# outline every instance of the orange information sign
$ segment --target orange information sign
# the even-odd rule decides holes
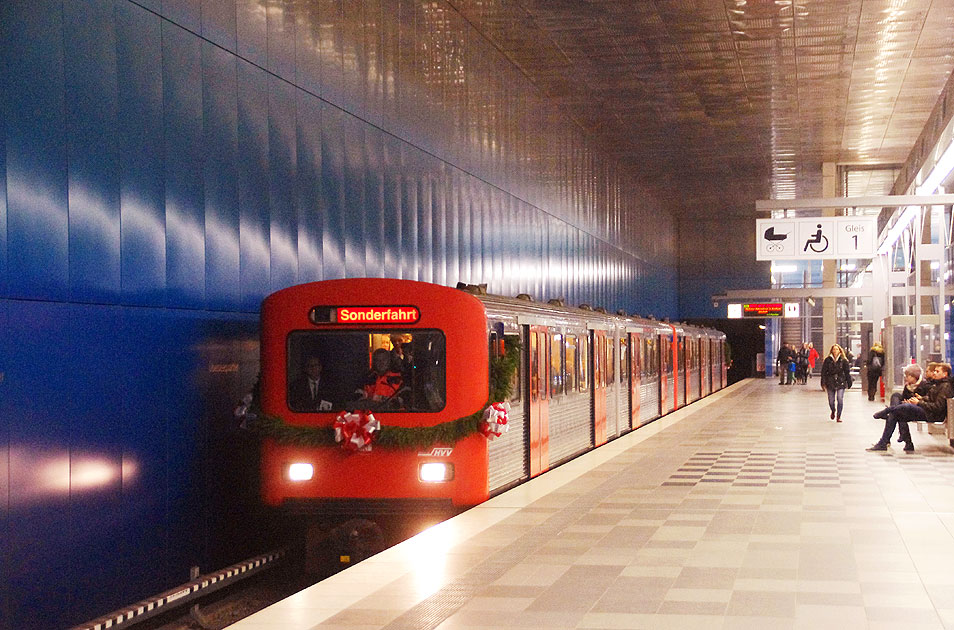
[[[784,307],[782,303],[756,303],[752,304],[742,304],[743,317],[782,317],[784,313]]]
[[[420,312],[415,306],[342,306],[329,309],[329,317],[326,323],[349,324],[381,325],[404,324],[414,324],[420,320]],[[313,315],[313,321],[317,319]]]

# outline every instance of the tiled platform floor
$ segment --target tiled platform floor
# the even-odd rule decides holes
[[[914,429],[916,453],[904,454],[896,443],[889,453],[867,453],[864,449],[878,438],[883,424],[870,416],[881,404],[866,401],[857,390],[848,392],[843,424],[829,420],[827,401],[816,380],[805,386],[780,386],[772,380],[744,382],[629,435],[345,571],[233,626],[237,630],[522,628],[649,629],[757,629],[954,628],[954,453],[942,435]]]

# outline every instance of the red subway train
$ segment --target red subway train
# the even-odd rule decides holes
[[[303,284],[278,291],[264,301],[262,312],[261,380],[262,488],[265,503],[296,513],[370,514],[377,510],[460,509],[477,503],[726,386],[725,336],[718,331],[606,313],[602,310],[485,294],[477,287],[452,288],[416,281],[385,279],[342,279]]]

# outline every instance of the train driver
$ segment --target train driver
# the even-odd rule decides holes
[[[377,348],[372,355],[372,369],[368,374],[358,392],[362,399],[377,402],[398,402],[396,396],[402,389],[403,378],[400,372],[395,370],[392,364],[391,352],[384,348]]]
[[[291,385],[289,389],[289,402],[292,409],[299,411],[313,412],[320,411],[328,411],[332,409],[331,395],[326,382],[322,378],[322,364],[318,356],[309,356],[305,360],[302,373]]]

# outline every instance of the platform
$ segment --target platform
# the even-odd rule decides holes
[[[757,629],[954,628],[954,453],[942,435],[913,429],[916,453],[905,454],[896,442],[887,454],[864,451],[880,436],[883,424],[870,416],[882,405],[864,399],[858,389],[848,391],[843,424],[830,420],[826,397],[814,379],[807,385],[780,386],[773,380],[744,381],[598,449],[278,603],[230,627],[237,630],[528,628],[641,629]]]

